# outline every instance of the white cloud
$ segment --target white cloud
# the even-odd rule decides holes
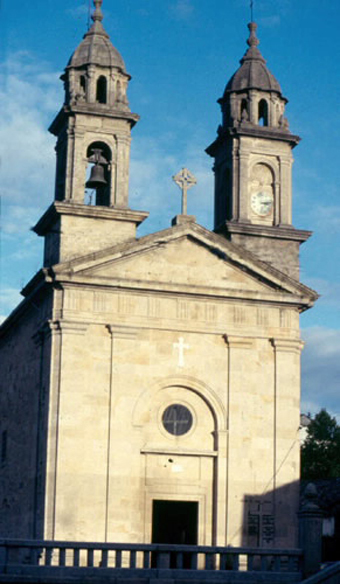
[[[340,225],[340,206],[335,205],[331,206],[326,206],[318,205],[313,208],[313,216],[315,220],[317,227],[318,231],[326,231],[330,234],[339,233]]]
[[[157,140],[152,138],[142,137],[136,139],[133,146],[130,173],[130,204],[132,208],[150,211],[150,217],[141,231],[143,233],[169,227],[171,219],[176,215],[181,213],[181,192],[177,185],[173,182],[172,177],[185,165],[197,178],[197,185],[188,191],[188,213],[197,216],[197,221],[206,226],[211,226],[212,210],[213,174],[211,170],[211,162],[199,148],[193,150],[192,143],[192,136],[189,132],[190,138],[169,155],[166,150],[168,142],[164,136],[158,136]]]
[[[315,413],[324,407],[333,415],[340,417],[340,330],[316,326],[308,328],[302,330],[302,336],[306,343],[305,349],[302,353],[302,411]]]
[[[23,234],[32,228],[37,221],[40,211],[40,207],[29,205],[9,205],[5,207],[6,217],[3,227],[3,232],[5,239],[18,234]]]
[[[194,11],[194,7],[191,1],[192,0],[177,0],[175,3],[171,4],[170,8],[172,12],[176,17],[176,18],[185,20],[189,18]]]
[[[80,19],[83,20],[88,14],[89,10],[88,6],[88,2],[86,0],[77,6],[73,8],[68,8],[66,11],[67,14],[76,19]]]
[[[279,15],[274,15],[270,16],[262,17],[258,19],[259,23],[261,26],[270,28],[276,26],[278,26],[280,24],[281,20]]]
[[[1,308],[0,321],[0,325],[4,321],[7,316],[13,309],[16,306],[21,302],[23,298],[18,290],[11,288],[5,288],[0,290],[0,304]]]
[[[48,134],[47,128],[61,101],[60,90],[61,85],[56,72],[51,72],[46,64],[35,59],[33,55],[26,52],[19,52],[11,56],[10,60],[0,67],[0,99],[3,106],[3,119],[0,128],[2,191],[2,197],[11,203],[24,204],[39,201],[44,204],[52,198],[53,191],[55,159],[54,148],[55,138]]]
[[[321,305],[330,307],[334,309],[340,310],[340,282],[332,281],[321,278],[306,278],[306,284],[314,289],[319,293],[321,297],[318,301]]]

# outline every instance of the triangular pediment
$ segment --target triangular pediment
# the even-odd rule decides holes
[[[73,280],[106,285],[116,285],[170,291],[178,291],[194,293],[241,296],[250,297],[270,296],[274,293],[289,294],[310,299],[314,292],[256,258],[253,254],[217,235],[195,224],[175,227],[87,256],[54,267],[56,275],[61,279],[67,275]]]

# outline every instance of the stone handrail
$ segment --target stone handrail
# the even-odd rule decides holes
[[[28,574],[32,575],[46,571],[50,574],[56,574],[59,570],[73,576],[86,572],[104,573],[108,569],[118,571],[120,577],[132,573],[145,577],[156,572],[165,576],[171,572],[171,578],[183,576],[183,570],[197,571],[197,576],[201,579],[213,574],[222,576],[226,582],[228,573],[242,572],[246,576],[248,572],[267,573],[271,580],[275,573],[275,582],[301,582],[301,550],[242,548],[157,544],[89,543],[60,541],[16,540],[2,539],[0,543],[0,574]]]
[[[340,584],[340,562],[337,562],[323,569],[314,575],[303,581],[301,584]]]

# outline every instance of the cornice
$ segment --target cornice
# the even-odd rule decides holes
[[[67,215],[72,216],[85,217],[89,218],[130,222],[134,223],[138,225],[144,221],[149,216],[149,212],[139,211],[135,211],[128,209],[118,209],[110,207],[102,207],[86,205],[68,202],[63,202],[55,201],[50,206],[32,230],[39,235],[44,235],[48,232],[58,219],[59,217]]]
[[[225,233],[236,234],[241,234],[279,239],[296,241],[302,243],[306,241],[312,234],[312,231],[297,229],[292,226],[281,225],[275,226],[263,226],[240,222],[227,221],[218,228],[218,232],[223,230]]]
[[[111,107],[113,106],[92,104],[85,103],[87,104],[79,104],[71,106],[67,105],[63,106],[53,121],[48,129],[53,135],[58,136],[70,117],[73,117],[78,114],[87,116],[102,117],[125,120],[129,122],[132,128],[138,121],[141,117],[139,115],[128,111],[122,111]]]
[[[226,128],[219,127],[217,138],[205,150],[208,155],[215,157],[216,154],[220,146],[227,140],[244,136],[262,139],[267,139],[289,143],[294,148],[299,143],[301,139],[299,136],[292,134],[288,131],[284,131],[280,129],[266,126],[257,126],[250,124],[244,124],[242,125]]]

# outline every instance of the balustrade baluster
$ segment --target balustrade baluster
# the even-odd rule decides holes
[[[190,568],[196,570],[197,570],[198,562],[198,553],[194,552],[191,552],[190,555]]]
[[[36,548],[31,547],[30,550],[29,560],[30,564],[34,565],[38,564],[39,552],[40,551]]]
[[[94,563],[94,550],[92,549],[88,549],[87,552],[87,567],[93,567]]]
[[[232,561],[232,568],[234,571],[238,571],[239,569],[239,554],[233,554]]]
[[[136,550],[130,550],[130,565],[129,563],[130,568],[136,568]]]
[[[101,549],[101,558],[100,567],[103,567],[107,568],[108,566],[108,551],[107,549],[103,549],[102,551]]]
[[[278,572],[282,571],[281,570],[281,557],[278,555],[276,555],[274,559],[274,570]]]
[[[296,558],[293,556],[288,556],[288,571],[291,572],[295,571],[296,567]]]
[[[53,550],[51,547],[47,547],[46,549],[45,547],[45,558],[44,565],[47,566],[51,566],[52,560]]]
[[[219,569],[222,570],[226,570],[228,565],[228,555],[225,553],[221,553],[220,556]]]
[[[143,551],[143,568],[148,569],[150,566],[150,555],[149,551]]]
[[[254,567],[254,555],[252,554],[248,554],[247,557],[247,570],[249,571],[253,571]]]
[[[157,568],[162,569],[169,569],[170,567],[170,552],[164,551],[158,551],[156,557],[156,564]]]
[[[66,564],[66,549],[64,548],[59,548],[59,566],[65,566]]]
[[[176,568],[178,569],[182,569],[183,567],[183,552],[177,552],[176,555]]]
[[[261,557],[261,571],[267,571],[268,567],[267,561],[267,557],[263,555]]]
[[[212,570],[215,568],[214,555],[213,553],[206,552],[205,557],[205,570]]]
[[[121,568],[122,566],[122,551],[120,550],[116,550],[115,567],[117,568]]]
[[[79,548],[74,548],[73,551],[73,566],[75,567],[79,567],[80,552]]]

